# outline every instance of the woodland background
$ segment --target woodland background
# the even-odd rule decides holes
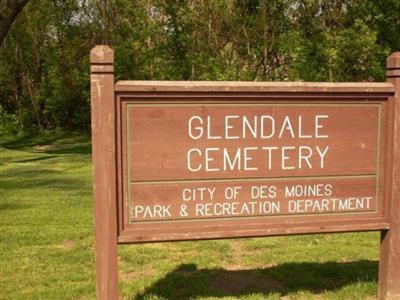
[[[400,0],[247,0],[243,1],[225,0],[218,1],[206,0],[135,0],[0,0],[1,33],[6,33],[0,47],[0,135],[28,131],[38,131],[46,129],[68,129],[89,131],[90,125],[89,80],[89,51],[95,44],[108,44],[114,48],[116,56],[116,79],[152,80],[240,80],[273,81],[277,80],[326,81],[385,81],[385,58],[392,52],[400,50]],[[8,30],[3,23],[8,4],[27,1]]]

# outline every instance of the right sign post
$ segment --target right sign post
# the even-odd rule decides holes
[[[395,88],[395,93],[389,100],[393,118],[390,123],[389,133],[393,140],[390,144],[389,155],[387,159],[387,173],[390,179],[386,190],[390,203],[386,209],[386,218],[389,223],[389,229],[381,231],[381,243],[379,273],[379,299],[400,299],[400,52],[396,52],[387,58],[387,81],[393,84]]]

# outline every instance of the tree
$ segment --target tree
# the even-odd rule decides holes
[[[27,3],[30,0],[2,0],[2,2],[0,5],[0,45],[1,45],[12,24],[20,12]]]
[[[88,130],[90,126],[89,75],[89,51],[95,44],[108,43],[116,52],[115,68],[117,79],[154,80],[241,80],[368,81],[385,80],[385,57],[391,52],[400,50],[400,0],[220,0],[113,0],[0,0],[1,23],[6,25],[6,15],[13,15],[11,8],[28,2],[11,27],[0,48],[0,123],[17,124],[20,130],[62,128]]]

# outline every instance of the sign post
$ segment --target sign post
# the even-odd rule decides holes
[[[387,81],[393,84],[395,88],[395,93],[391,98],[391,109],[393,112],[393,119],[390,130],[393,137],[392,153],[388,160],[388,172],[391,179],[390,186],[387,191],[391,200],[387,208],[387,213],[390,224],[390,230],[382,230],[381,237],[380,262],[379,269],[379,299],[400,299],[400,52],[396,52],[387,58]]]
[[[97,299],[118,299],[118,267],[117,244],[153,242],[339,232],[382,231],[380,259],[379,299],[398,299],[400,295],[400,100],[400,52],[388,57],[388,81],[378,83],[246,82],[114,81],[113,68],[113,52],[108,46],[96,46],[91,53],[91,74],[92,129],[96,241]]]
[[[90,52],[91,72],[91,118],[92,140],[93,178],[94,202],[95,232],[96,241],[95,245],[96,255],[97,293],[97,299],[118,299],[118,266],[117,243],[117,228],[116,159],[115,105],[114,82],[114,57],[113,50],[107,46],[97,46]]]

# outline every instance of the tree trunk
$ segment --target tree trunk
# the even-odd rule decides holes
[[[12,24],[22,9],[27,3],[30,0],[2,0],[0,6],[0,45],[1,45]]]

